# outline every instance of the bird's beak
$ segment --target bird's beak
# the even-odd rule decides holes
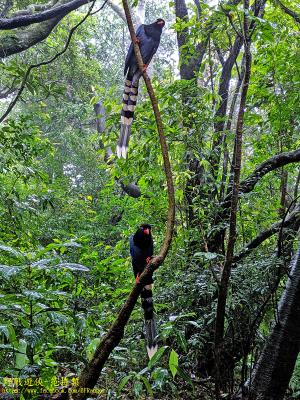
[[[150,233],[148,228],[146,229],[144,229],[144,234],[149,235]]]

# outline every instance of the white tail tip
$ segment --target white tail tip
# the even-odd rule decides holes
[[[121,148],[118,144],[117,146],[117,156],[118,158],[122,158],[126,159],[127,157],[128,147],[122,146]]]
[[[148,347],[147,345],[147,351],[149,359],[151,359],[157,351],[158,347],[157,345],[156,345],[152,347]]]

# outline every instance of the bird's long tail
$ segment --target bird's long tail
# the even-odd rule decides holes
[[[157,337],[156,323],[154,313],[153,301],[151,285],[146,285],[148,286],[144,287],[141,293],[142,306],[144,311],[145,325],[145,333],[147,344],[147,352],[150,360],[157,350],[156,335]]]
[[[133,77],[130,81],[127,76],[124,87],[123,98],[123,105],[121,113],[121,130],[119,138],[117,145],[117,158],[122,158],[120,157],[126,158],[127,154],[132,122],[133,121],[134,111],[136,105],[138,93],[138,80],[136,81]]]

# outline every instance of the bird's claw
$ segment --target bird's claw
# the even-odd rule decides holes
[[[148,65],[146,64],[144,64],[143,68],[143,72],[146,72],[147,70]]]
[[[136,282],[137,285],[140,281],[140,276],[138,273],[135,280]]]
[[[146,264],[149,264],[152,258],[153,257],[147,257],[146,260]]]
[[[141,42],[139,38],[137,37],[136,36],[135,43],[139,45],[140,45]]]

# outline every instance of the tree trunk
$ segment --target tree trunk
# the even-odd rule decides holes
[[[232,361],[232,371],[228,368],[224,377],[224,351],[226,355],[226,350],[223,345],[224,328],[225,320],[225,314],[228,291],[229,281],[234,253],[234,249],[237,236],[236,228],[240,178],[242,155],[242,145],[244,117],[247,95],[250,80],[251,70],[251,57],[249,33],[249,27],[247,13],[249,9],[249,0],[244,0],[244,8],[245,12],[244,19],[244,38],[245,60],[245,74],[243,83],[240,103],[236,129],[235,148],[234,173],[231,203],[230,218],[229,235],[225,261],[219,286],[215,328],[215,343],[216,395],[219,399],[219,390],[226,385],[226,378],[233,371],[234,365]]]
[[[181,32],[177,32],[177,38],[180,60],[180,71],[181,79],[189,80],[193,79],[199,70],[201,64],[205,53],[208,41],[209,33],[206,35],[205,39],[198,44],[195,49],[195,54],[189,58],[187,63],[186,56],[184,56],[182,50],[183,46],[187,44],[188,40],[189,32],[187,27]],[[186,22],[188,21],[188,12],[185,0],[175,0],[175,11],[176,17]]]
[[[300,313],[300,244],[292,266],[291,276],[288,281],[286,288],[281,298],[279,305],[278,318],[262,353],[252,373],[250,381],[248,382],[249,390],[247,400],[259,399],[264,400],[282,400],[288,386],[300,348],[300,321],[299,317]]]

